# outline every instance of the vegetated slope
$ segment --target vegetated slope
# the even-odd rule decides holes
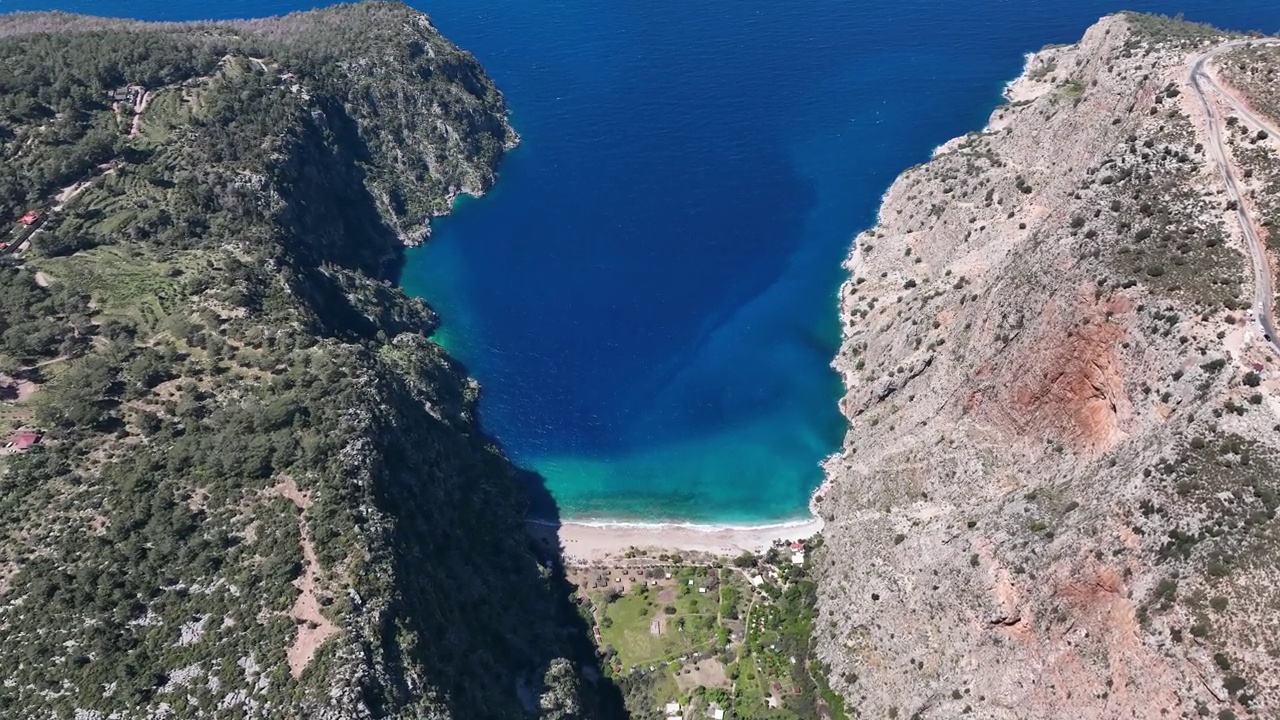
[[[476,385],[426,337],[437,322],[429,309],[393,284],[405,241],[417,241],[454,193],[485,191],[504,147],[514,142],[501,96],[472,58],[443,40],[423,14],[379,2],[243,23],[156,25],[53,14],[0,17],[0,210],[40,226],[8,225],[0,265],[0,355],[4,429],[33,428],[45,436],[32,450],[0,457],[0,707],[6,717],[218,718],[517,717],[532,711],[555,717],[592,712],[592,683],[580,682],[572,646],[582,635],[549,567],[538,564],[524,533],[517,472],[476,428]]]
[[[828,463],[829,483],[816,503],[828,523],[820,567],[818,643],[837,690],[865,717],[1229,717],[1280,712],[1280,637],[1274,622],[1280,601],[1280,474],[1276,357],[1252,336],[1257,325],[1248,318],[1254,283],[1236,212],[1205,149],[1208,122],[1187,81],[1189,58],[1228,38],[1212,28],[1145,16],[1105,17],[1075,45],[1035,53],[984,131],[948,142],[930,162],[903,173],[886,195],[877,226],[858,237],[841,300],[846,336],[837,364],[849,389],[841,405],[851,424],[843,452]],[[1275,165],[1275,145],[1254,127],[1242,144]]]

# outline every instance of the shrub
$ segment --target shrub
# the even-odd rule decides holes
[[[1226,361],[1222,358],[1218,358],[1202,364],[1201,369],[1207,372],[1215,373],[1220,371],[1225,367]]]

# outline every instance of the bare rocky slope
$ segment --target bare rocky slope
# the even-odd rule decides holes
[[[847,383],[841,407],[851,423],[843,451],[828,461],[828,483],[815,502],[826,524],[815,635],[834,687],[865,717],[1271,717],[1280,712],[1280,521],[1278,359],[1261,339],[1251,313],[1254,279],[1239,220],[1208,146],[1209,116],[1187,80],[1193,57],[1234,38],[1205,26],[1129,14],[1104,17],[1077,44],[1034,53],[985,129],[941,146],[930,162],[904,172],[885,195],[877,226],[857,237],[840,300],[846,336],[835,364]],[[1272,229],[1260,212],[1275,211],[1269,185],[1280,162],[1275,138],[1212,97],[1228,142],[1229,170],[1245,186],[1245,211],[1265,237]],[[1213,57],[1208,65],[1235,97],[1266,112],[1277,54],[1242,47]]]

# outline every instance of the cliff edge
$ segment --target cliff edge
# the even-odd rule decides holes
[[[549,718],[595,716],[607,691],[554,557],[532,547],[522,527],[525,498],[521,474],[478,428],[475,383],[428,337],[437,322],[430,308],[395,285],[404,250],[458,192],[482,192],[492,182],[501,153],[513,140],[501,95],[473,58],[442,38],[425,15],[395,3],[363,3],[265,20],[228,23],[158,24],[42,13],[0,16],[0,306],[0,514],[0,705],[6,717],[79,718]]]
[[[857,237],[840,297],[845,340],[835,363],[848,388],[840,406],[851,425],[842,452],[827,463],[828,483],[815,504],[826,523],[815,637],[836,689],[865,717],[1229,717],[1280,711],[1280,633],[1276,629],[1280,488],[1279,362],[1254,288],[1270,279],[1270,267],[1251,261],[1251,239],[1269,239],[1279,145],[1266,126],[1278,57],[1267,44],[1180,21],[1124,13],[1105,17],[1077,44],[1033,53],[985,129],[941,146],[930,162],[904,172],[886,193],[876,226]],[[1218,85],[1191,81],[1200,58]]]

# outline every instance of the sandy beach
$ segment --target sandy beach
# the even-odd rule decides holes
[[[777,540],[794,540],[806,538],[820,531],[824,525],[819,518],[770,525],[750,526],[721,526],[681,524],[576,523],[567,521],[558,527],[558,539],[567,564],[587,564],[621,556],[631,549],[701,553],[729,557],[740,555],[743,551],[764,552]],[[545,543],[551,543],[557,534],[556,526],[529,520],[529,533]]]

